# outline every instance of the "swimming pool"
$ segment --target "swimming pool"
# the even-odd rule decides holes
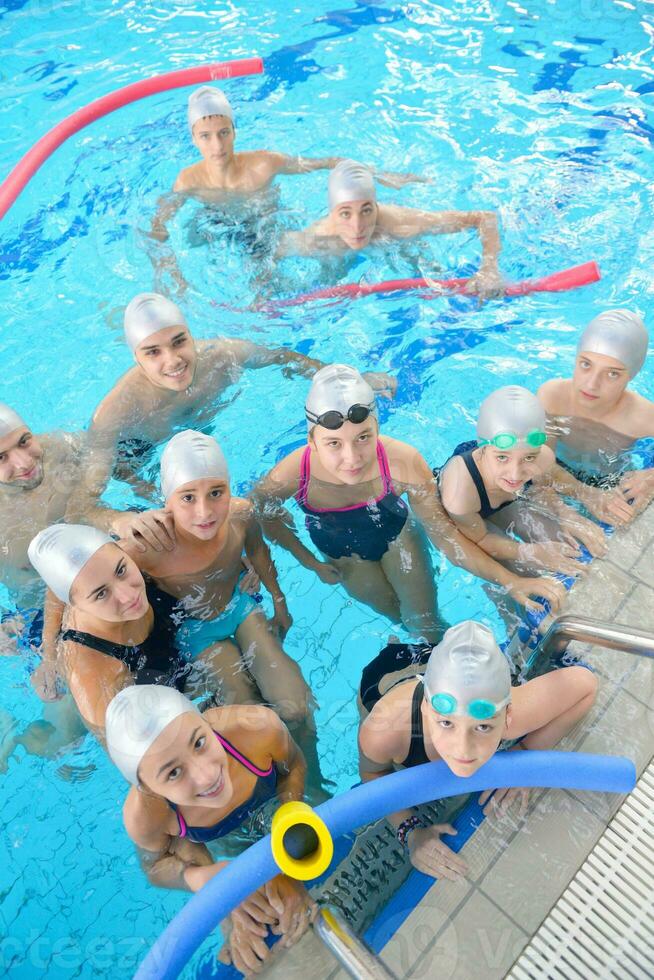
[[[198,227],[213,240],[200,245],[193,204],[179,213],[170,239],[190,288],[181,302],[197,337],[220,332],[397,373],[398,397],[382,411],[387,433],[415,444],[431,463],[443,462],[453,444],[469,435],[474,411],[485,394],[509,379],[533,387],[570,366],[576,333],[594,311],[608,305],[632,306],[648,320],[652,309],[651,171],[654,16],[649,5],[575,3],[457,3],[451,10],[431,2],[401,5],[312,3],[311,10],[273,5],[54,3],[44,1],[0,6],[4,42],[1,167],[4,174],[35,139],[71,111],[116,87],[160,71],[259,53],[265,60],[265,74],[225,85],[236,111],[238,148],[269,147],[310,156],[343,153],[388,169],[426,173],[434,183],[380,191],[380,199],[428,207],[487,207],[500,211],[504,241],[502,268],[509,279],[539,275],[595,257],[603,270],[603,282],[579,292],[489,304],[480,310],[466,298],[423,300],[410,294],[288,310],[275,318],[247,311],[261,267],[231,228]],[[131,362],[120,331],[123,305],[152,282],[151,245],[140,235],[160,193],[194,157],[186,132],[184,89],[129,106],[72,138],[37,175],[0,227],[3,381],[1,397],[25,415],[37,430],[82,428],[105,391]],[[0,873],[2,941],[0,961],[10,977],[130,976],[143,951],[185,899],[149,888],[139,871],[119,818],[124,785],[90,738],[57,764],[14,759],[4,780],[7,862]],[[328,775],[344,790],[355,774],[355,691],[361,669],[384,642],[389,625],[308,576],[279,554],[278,562],[295,621],[286,649],[298,659],[320,702],[320,749]],[[303,438],[302,403],[307,384],[272,370],[246,374],[229,394],[215,428],[242,489]],[[327,273],[310,261],[283,263],[276,293],[288,296],[336,279],[370,281],[443,269],[462,275],[475,264],[476,246],[465,238],[430,242],[408,254],[358,256]],[[279,179],[280,226],[297,226],[324,213],[326,174]],[[448,567],[441,576],[441,603],[448,620],[475,615],[502,629],[480,584]],[[14,658],[0,661],[5,706],[27,721],[40,714],[21,663]],[[635,389],[654,397],[652,370],[639,376]],[[66,764],[69,782],[56,770]]]

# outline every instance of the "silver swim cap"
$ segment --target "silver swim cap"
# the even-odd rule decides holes
[[[432,650],[423,679],[425,695],[436,711],[442,714],[467,715],[480,719],[491,717],[509,702],[511,697],[511,677],[509,663],[497,644],[491,630],[476,621],[467,620],[447,629],[440,643]]]
[[[110,536],[92,526],[69,524],[56,524],[44,529],[33,538],[28,549],[29,560],[51,591],[64,603],[69,603],[71,587],[80,571],[100,548],[109,543],[115,543]]]
[[[519,386],[506,386],[495,391],[482,402],[479,411],[476,432],[479,443],[491,442],[501,449],[510,449],[519,441],[535,447],[541,445],[546,441],[545,432],[546,413],[538,398],[526,389]],[[512,441],[507,438],[502,445],[499,441],[501,436],[514,436]]]
[[[3,402],[0,402],[0,438],[3,438],[11,432],[19,428],[26,427],[26,423],[16,412]]]
[[[376,201],[376,195],[373,172],[369,167],[349,159],[340,161],[330,172],[328,184],[329,211],[333,210],[337,206],[346,202],[367,200]]]
[[[625,309],[614,309],[600,314],[590,322],[580,337],[577,347],[577,353],[588,352],[608,356],[624,364],[631,378],[635,377],[641,369],[646,359],[649,339],[647,329],[642,319],[635,313]]]
[[[186,430],[175,435],[167,444],[162,455],[160,467],[160,483],[164,499],[168,499],[177,488],[195,480],[212,478],[229,482],[228,466],[223,453],[215,439],[197,431]]]
[[[135,685],[124,688],[112,699],[106,711],[105,726],[107,749],[113,762],[127,780],[134,785],[139,785],[138,768],[144,755],[168,725],[182,715],[190,712],[200,714],[198,708],[180,692],[174,688],[157,685]]]
[[[187,115],[189,127],[192,133],[194,124],[199,120],[207,116],[218,115],[228,117],[233,123],[233,110],[225,94],[220,89],[209,86],[202,86],[189,95]]]
[[[357,370],[343,364],[333,364],[320,369],[313,377],[312,384],[305,403],[305,412],[307,419],[307,428],[309,433],[317,423],[318,418],[328,412],[339,412],[345,419],[353,405],[362,405],[368,407],[373,415],[377,416],[377,411],[374,391]]]
[[[126,340],[133,353],[143,341],[153,334],[163,329],[176,326],[187,328],[186,319],[177,305],[160,294],[154,293],[141,293],[132,299],[124,311],[124,330]]]

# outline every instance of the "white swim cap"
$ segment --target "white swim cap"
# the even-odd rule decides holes
[[[194,124],[199,120],[207,116],[218,115],[228,117],[233,123],[233,110],[226,96],[222,90],[209,86],[202,86],[189,95],[187,115],[189,127],[192,133]]]
[[[133,353],[143,341],[153,334],[163,329],[176,326],[187,328],[186,319],[177,305],[160,294],[154,293],[141,293],[132,299],[124,311],[124,330],[126,340]]]
[[[342,203],[365,200],[376,201],[376,194],[373,174],[371,168],[349,159],[340,161],[330,172],[328,183],[328,195],[330,211]]]
[[[357,370],[343,364],[333,364],[320,369],[313,377],[312,384],[305,403],[305,412],[307,419],[307,426],[309,433],[317,423],[318,418],[328,412],[337,412],[346,418],[350,409],[356,405],[366,406],[375,417],[377,411],[374,391]]]
[[[0,438],[3,438],[11,432],[19,428],[26,427],[26,423],[16,412],[3,402],[0,402]]]
[[[139,785],[138,768],[144,755],[168,725],[183,714],[191,712],[200,715],[198,708],[180,692],[174,688],[158,685],[135,685],[124,688],[112,700],[107,708],[105,720],[106,744],[111,759],[126,779],[134,785]]]
[[[478,719],[491,717],[511,700],[511,676],[509,663],[497,644],[491,630],[476,621],[467,620],[448,629],[440,642],[432,651],[423,680],[426,698],[440,714],[469,715]],[[483,702],[487,702],[485,711]]]
[[[215,439],[197,431],[186,430],[175,435],[167,444],[162,455],[160,467],[160,483],[164,499],[168,499],[177,488],[195,480],[215,478],[222,481],[229,482],[228,466],[223,453]]]
[[[484,400],[480,406],[476,430],[479,443],[491,442],[501,449],[509,449],[519,441],[535,447],[543,444],[546,440],[545,431],[546,413],[538,398],[526,389],[519,386],[506,386],[495,391]],[[510,440],[505,440],[505,444],[497,443],[501,436],[514,436],[513,443],[509,445]]]
[[[33,538],[28,549],[28,559],[49,588],[63,603],[70,602],[70,591],[76,577],[84,566],[100,548],[109,543],[115,543],[110,536],[92,526],[69,524],[56,524],[44,529]]]
[[[644,364],[647,353],[649,340],[647,328],[638,314],[625,309],[614,309],[600,314],[590,322],[580,337],[577,347],[577,353],[587,352],[605,355],[621,362],[627,369],[631,378],[638,374]]]

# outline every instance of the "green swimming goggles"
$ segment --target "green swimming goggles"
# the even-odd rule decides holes
[[[545,444],[547,440],[547,434],[541,430],[535,429],[523,436],[518,436],[513,433],[499,433],[491,439],[477,439],[478,446],[492,445],[496,448],[502,450],[508,450],[513,448],[520,442],[524,443],[531,447],[537,448]]]
[[[477,720],[485,720],[494,716],[505,706],[510,702],[510,696],[496,704],[484,699],[474,699],[467,704],[465,713]],[[457,713],[458,701],[453,695],[444,692],[433,695],[430,699],[431,705],[436,712],[443,715],[451,715]]]

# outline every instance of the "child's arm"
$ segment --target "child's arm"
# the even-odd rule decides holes
[[[129,836],[136,846],[141,866],[150,883],[156,887],[196,892],[228,862],[214,862],[206,846],[181,838],[173,838],[164,828],[163,822],[168,815],[163,810],[165,803],[157,799],[143,800],[133,795],[139,791],[131,789],[123,809],[124,824]]]
[[[274,608],[273,622],[278,628],[281,638],[285,637],[292,624],[292,618],[289,612],[284,594],[280,589],[277,570],[268,547],[263,538],[260,526],[251,511],[247,525],[244,545],[246,554],[264,586],[272,597]]]
[[[554,610],[558,609],[566,593],[564,586],[548,577],[536,578],[519,576],[509,571],[459,529],[448,516],[442,505],[438,487],[426,462],[421,456],[421,473],[413,475],[415,479],[425,481],[408,486],[408,495],[413,511],[421,522],[433,546],[444,554],[452,564],[463,568],[482,579],[502,586],[514,600],[528,609],[541,613],[545,610],[538,599],[545,598]]]
[[[150,228],[147,234],[152,238],[158,241],[163,242],[167,240],[169,235],[166,225],[184,205],[188,199],[188,195],[182,192],[174,192],[160,196],[157,202],[157,209],[155,214],[152,219]]]
[[[269,716],[266,732],[270,739],[270,747],[271,755],[279,774],[277,785],[277,794],[280,800],[302,800],[304,792],[306,773],[306,762],[303,754],[291,736],[286,726],[271,709],[265,709]]]
[[[284,459],[256,484],[250,495],[254,505],[257,517],[267,538],[290,552],[301,565],[314,572],[327,584],[334,584],[340,580],[340,574],[336,568],[329,563],[320,561],[298,538],[292,516],[282,502],[295,494],[299,486],[299,470],[301,449]]]
[[[44,622],[42,634],[41,662],[31,676],[31,682],[37,694],[42,701],[49,701],[56,700],[58,696],[57,687],[57,678],[59,674],[57,659],[57,640],[61,627],[65,604],[55,596],[53,592],[48,588],[46,592],[44,604]]]

